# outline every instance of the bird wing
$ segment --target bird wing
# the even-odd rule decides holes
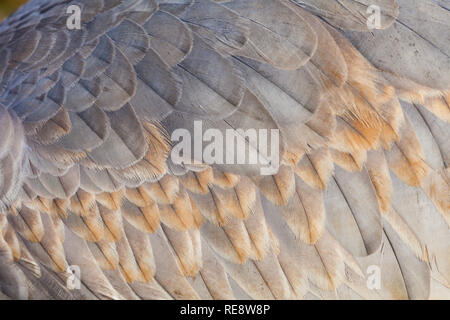
[[[449,164],[450,78],[450,23],[447,0],[314,0],[176,0],[31,0],[0,25],[0,298],[67,299],[338,299],[419,299],[449,296],[450,283],[450,177]],[[279,130],[280,169],[273,175],[260,175],[261,165],[210,164],[195,162],[176,163],[170,155],[175,146],[171,138],[181,128],[196,138],[196,122],[225,136],[228,129]],[[243,136],[237,153],[252,153],[263,158],[268,154]],[[366,278],[374,266],[381,271],[381,287],[371,291]],[[70,29],[67,24],[74,13],[67,8],[72,5],[80,9],[81,29]],[[380,27],[373,30],[366,24],[378,7]],[[73,269],[80,287],[72,291]],[[199,160],[194,153],[189,160]]]

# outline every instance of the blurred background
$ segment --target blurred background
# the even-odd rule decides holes
[[[28,1],[26,0],[0,0],[0,21],[7,17],[8,16],[24,3]]]

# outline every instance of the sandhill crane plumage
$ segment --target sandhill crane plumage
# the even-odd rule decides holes
[[[450,1],[444,0],[30,0],[0,25],[0,299],[407,299],[450,298]],[[271,175],[261,174],[262,164],[175,162],[171,155],[175,145],[172,136],[181,128],[195,137],[196,124],[225,136],[228,129],[279,131],[279,169]],[[254,152],[263,158],[268,154],[244,138],[238,153]],[[73,18],[69,6],[79,8],[80,28],[69,28],[68,21]],[[372,288],[368,280],[374,268],[380,270],[380,287]],[[74,265],[78,270],[79,288],[69,288]]]

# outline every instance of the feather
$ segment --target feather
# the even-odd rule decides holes
[[[183,84],[182,94],[179,102],[175,105],[175,109],[181,113],[194,115],[205,118],[217,118],[222,119],[230,115],[237,110],[243,98],[245,91],[243,80],[238,69],[232,63],[210,47],[198,36],[194,33],[194,45],[190,53],[174,70],[179,77]],[[208,65],[201,63],[205,59],[209,61]],[[217,72],[222,76],[217,78]],[[210,68],[214,67],[214,71]]]
[[[89,150],[100,146],[106,139],[110,133],[111,129],[109,119],[105,113],[95,105],[82,112],[69,112],[68,114],[70,119],[71,127],[67,134],[60,138],[55,144],[66,149],[74,151]]]
[[[194,218],[192,212],[191,202],[189,196],[186,191],[182,190],[176,197],[172,204],[163,205],[159,205],[159,208],[161,216],[161,221],[166,225],[176,230],[187,230],[192,227],[194,222]]]
[[[417,236],[404,219],[399,215],[395,209],[391,207],[388,211],[384,213],[383,217],[389,224],[391,229],[397,233],[395,237],[399,237],[410,249],[418,258],[422,260],[426,259],[424,250],[423,246]]]
[[[83,190],[84,189],[79,189],[75,195],[70,199],[70,202],[69,207],[71,211],[79,215],[83,215],[82,214],[87,212],[95,206],[95,195],[92,194]],[[65,210],[62,210],[63,218],[65,218]]]
[[[387,162],[383,152],[380,150],[373,150],[368,153],[368,161],[366,162],[366,166],[371,182],[374,186],[379,205],[383,213],[388,211],[391,205],[392,201],[392,183],[391,183],[389,170]]]
[[[0,250],[1,254],[0,273],[0,277],[2,285],[0,287],[0,292],[4,292],[7,296],[13,299],[28,299],[28,291],[24,276],[14,263],[13,265],[12,257],[12,253],[3,237],[0,237]]]
[[[214,181],[213,183],[218,186],[225,189],[230,188],[235,186],[239,180],[239,176],[235,175],[216,169],[214,170],[213,171]]]
[[[302,15],[297,15],[285,6],[276,1],[236,1],[225,3],[226,6],[248,20],[249,35],[245,45],[234,54],[247,57],[255,60],[268,63],[280,69],[296,70],[301,67],[313,56],[316,49],[317,42],[317,38],[314,32],[307,22],[303,20]]]
[[[63,109],[60,109],[57,114],[45,123],[42,127],[37,130],[36,134],[33,138],[40,143],[45,144],[51,144],[58,140],[63,136],[64,136],[70,132],[72,126],[70,118],[68,112]]]
[[[52,269],[58,272],[63,272],[67,270],[68,264],[67,259],[66,261],[65,251],[55,229],[55,225],[48,215],[41,213],[41,218],[45,232],[39,243],[28,243],[27,248],[35,255],[39,258],[40,262],[48,266]]]
[[[114,41],[114,45],[122,52],[132,65],[137,64],[145,55],[150,46],[150,40],[146,32],[140,25],[136,23],[131,20],[126,19],[119,25],[115,28],[108,32],[110,39]]]
[[[220,300],[221,299],[229,299],[234,297],[231,287],[228,281],[228,277],[226,272],[223,266],[209,247],[207,243],[203,239],[202,244],[202,267],[200,271],[200,275],[206,286],[212,298]]]
[[[149,237],[153,248],[156,266],[156,271],[155,278],[157,281],[172,297],[180,299],[182,298],[190,300],[195,300],[199,298],[184,276],[176,260],[176,255],[170,247],[167,238],[161,228],[160,228],[156,234]]]
[[[106,276],[108,280],[117,292],[126,300],[140,300],[140,297],[134,292],[132,287],[126,280],[122,274],[119,270],[103,270],[104,275]]]
[[[114,243],[103,241],[96,242],[87,242],[88,246],[92,254],[95,258],[98,264],[102,270],[114,270],[118,267],[119,263],[119,259],[118,254],[116,248],[116,244]]]
[[[132,107],[128,104],[117,111],[107,113],[111,123],[111,131],[105,142],[101,145],[88,153],[88,157],[97,165],[102,167],[123,168],[135,164],[142,159],[147,152],[148,148],[143,131],[142,125]],[[129,128],[133,128],[131,132]]]
[[[102,83],[100,78],[96,77],[92,79],[84,79],[80,80],[77,84],[68,90],[67,94],[67,98],[65,102],[65,108],[70,111],[77,112],[82,112],[93,106],[95,102],[100,95],[102,90]]]
[[[411,123],[408,120],[402,127],[401,137],[399,141],[393,145],[392,149],[386,153],[388,163],[391,170],[404,181],[413,186],[419,186],[429,173],[429,169],[425,162],[425,156],[422,148],[412,127]]]
[[[265,218],[263,210],[261,206],[261,201],[258,196],[255,201],[255,205],[251,213],[248,217],[244,222],[247,232],[251,241],[253,254],[251,258],[256,261],[264,260],[267,255],[274,249],[275,256],[277,252],[276,245],[273,249],[273,239],[271,239],[270,229]]]
[[[450,154],[448,127],[450,98],[449,57],[449,5],[447,0],[112,0],[79,0],[82,29],[68,30],[66,1],[32,0],[0,24],[0,299],[344,299],[423,299],[449,296]],[[218,150],[214,150],[215,162],[196,158],[198,151],[183,155],[184,164],[172,159],[179,147],[169,139],[179,128],[191,133],[190,147],[212,157],[213,145],[205,134],[201,151],[196,147],[198,121],[203,129],[226,135],[229,129],[236,133],[237,150],[224,145],[223,154],[236,162],[218,161]],[[370,290],[366,273],[376,265],[382,273],[380,290]],[[269,151],[253,139],[254,130],[273,132]],[[80,290],[68,290],[67,281],[74,278],[68,266],[80,266]],[[237,164],[248,154],[261,160],[256,164]],[[278,170],[264,175],[269,160]]]
[[[274,203],[280,206],[286,205],[291,198],[294,193],[295,187],[295,176],[293,171],[291,167],[287,166],[282,166],[277,174],[272,176],[262,177],[258,177],[255,182],[257,186],[265,197]]]
[[[175,105],[179,101],[181,94],[181,83],[178,77],[163,60],[159,57],[157,53],[151,49],[146,54],[142,61],[135,66],[137,78],[137,90],[135,95],[132,99],[130,103],[135,109],[138,115],[149,121],[160,121],[167,117],[172,112]]]
[[[448,46],[439,40],[443,37],[448,36],[448,28],[445,21],[448,11],[432,1],[414,1],[398,0],[400,8],[400,14],[391,28],[374,32],[375,36],[365,39],[354,33],[347,33],[351,40],[362,53],[380,69],[412,80],[417,83],[431,88],[448,89],[449,79],[438,76],[440,70],[448,69]],[[385,49],[396,53],[389,57],[383,56],[386,51],[382,48],[375,49],[381,39],[391,38],[403,39],[398,42],[392,43]],[[415,43],[414,47],[409,47],[407,43]],[[432,63],[424,63],[424,61],[432,61]],[[430,73],[430,76],[423,76]]]
[[[313,189],[304,183],[301,179],[297,178],[295,182],[295,194],[288,203],[287,206],[282,208],[281,210],[285,219],[295,236],[305,243],[313,245],[322,237],[325,227],[325,210],[323,200],[322,192],[318,190]]]
[[[335,26],[342,29],[347,29],[359,31],[368,31],[368,26],[367,22],[370,17],[370,14],[367,9],[370,5],[375,5],[380,8],[382,8],[380,14],[380,28],[384,29],[389,27],[395,20],[398,14],[399,8],[396,0],[379,0],[372,2],[364,0],[362,1],[346,0],[342,2],[336,1],[328,1],[322,0],[318,1],[306,0],[294,0],[294,3],[302,7],[323,18],[330,23]]]
[[[223,6],[211,1],[199,0],[201,1],[195,1],[190,5],[179,15],[180,19],[188,24],[190,28],[204,40],[211,47],[220,52],[233,52],[238,49],[242,48],[247,41],[249,32],[247,22],[237,14]]]
[[[160,179],[166,174],[166,162],[169,152],[169,143],[164,131],[158,126],[148,123],[143,123],[144,134],[145,134],[148,146],[147,152],[143,159],[134,165],[122,170],[114,170],[112,171],[119,181],[123,177],[127,179],[137,180],[137,184],[142,184],[142,182],[152,182]]]
[[[85,70],[85,64],[84,60],[82,56],[77,54],[70,59],[65,62],[62,67],[61,76],[60,80],[62,86],[66,88],[73,86],[76,82],[80,80]]]
[[[367,254],[371,254],[377,250],[381,244],[381,235],[382,230],[380,209],[378,203],[373,187],[371,185],[370,178],[366,170],[360,173],[348,173],[341,169],[337,169],[335,175],[335,181],[337,186],[353,217],[354,222],[349,224],[349,230],[351,225],[357,224],[357,228],[363,239],[364,246]],[[337,208],[333,209],[326,207],[327,213],[327,217],[331,217]],[[342,230],[345,233],[349,231],[344,226],[345,231]],[[343,228],[342,226],[335,226],[340,229]],[[342,234],[344,238],[348,236]],[[336,238],[340,241],[340,236]]]
[[[195,243],[194,239],[191,235],[192,233],[188,231],[176,231],[166,227],[162,225],[162,229],[167,239],[168,243],[171,247],[174,253],[177,260],[179,266],[184,275],[191,277],[195,277],[201,267],[201,262],[202,258],[201,253],[201,247],[199,248]]]
[[[120,190],[115,192],[109,193],[105,192],[100,194],[95,195],[95,200],[103,206],[111,210],[115,210],[116,211],[120,209],[122,205],[124,195],[123,190]]]
[[[121,209],[122,215],[131,225],[142,232],[153,233],[157,230],[160,225],[160,212],[158,206],[153,202],[147,205],[143,206],[138,206],[133,204],[125,201]]]
[[[9,223],[4,234],[4,239],[9,247],[11,251],[13,259],[15,262],[19,260],[21,256],[21,249],[19,241],[16,234],[14,230],[10,224]]]
[[[85,71],[83,74],[83,79],[93,79],[103,74],[112,62],[114,58],[116,49],[114,45],[111,40],[107,37],[103,37],[91,42],[89,47],[92,47],[90,54],[82,52],[86,57],[85,58],[86,62]]]
[[[121,212],[116,210],[112,210],[99,204],[98,208],[102,219],[104,224],[105,240],[112,242],[119,242],[123,234],[123,225]]]
[[[34,242],[39,242],[45,234],[43,222],[42,222],[40,213],[25,206],[21,206],[23,207],[18,211],[18,216],[9,216],[10,221],[14,224],[15,230],[19,232],[23,237],[29,241]]]
[[[156,182],[144,185],[144,189],[146,189],[149,194],[155,199],[157,203],[166,205],[173,204],[177,197],[180,190],[179,183],[177,179],[173,176],[169,175],[165,175],[163,178]]]
[[[23,242],[20,242],[21,252],[21,257],[19,261],[18,260],[18,265],[29,271],[33,276],[37,278],[41,278],[42,274],[41,267],[40,265],[26,247]]]
[[[218,228],[213,225],[207,222],[202,229],[202,235],[208,243],[208,245],[212,247],[216,253],[228,260],[232,262],[241,264],[245,262],[248,257],[251,253],[251,245],[249,239],[245,239],[245,242],[241,243],[234,243],[233,240],[223,228]],[[237,222],[239,226],[243,227],[242,226],[242,222]],[[230,230],[235,226],[231,225],[229,229]]]
[[[108,192],[114,194],[118,194],[122,186],[111,174],[108,170],[101,170],[91,169],[82,166],[79,171],[83,171],[86,175],[96,187],[104,192]]]
[[[105,231],[105,227],[100,214],[99,208],[95,205],[86,211],[82,211],[80,215],[73,213],[69,212],[67,218],[64,222],[71,230],[74,233],[81,238],[91,242],[96,242],[102,240],[104,237]]]
[[[198,173],[190,171],[183,175],[179,177],[179,181],[182,183],[185,188],[191,192],[198,194],[205,194],[209,191],[208,184],[212,183],[214,178],[213,171],[209,168],[204,171]]]
[[[80,267],[81,273],[81,278],[79,279],[98,299],[111,299],[116,300],[121,299],[121,296],[116,292],[102,272],[87,245],[86,242],[75,235],[70,230],[66,229],[67,238],[64,244],[65,251],[68,251],[68,259],[71,265],[76,265]]]
[[[446,239],[448,233],[439,231],[448,229],[448,225],[436,209],[432,202],[421,189],[408,187],[396,177],[392,175],[393,189],[393,206],[398,214],[408,225],[414,235],[416,235],[424,249],[425,261],[429,262],[433,277],[438,278],[443,283],[449,283],[449,279],[446,275],[449,267],[445,252],[448,252],[448,243]],[[413,246],[412,252],[416,253],[417,249]],[[411,246],[411,241],[407,241],[408,246]],[[401,238],[406,237],[400,233]],[[439,237],[435,236],[439,233]]]
[[[164,11],[157,11],[147,23],[143,26],[150,37],[150,44],[153,50],[170,66],[174,66],[181,62],[191,51],[193,43],[192,31],[180,20],[171,14]]]
[[[128,283],[132,283],[136,281],[144,282],[145,281],[135,257],[127,237],[123,232],[120,239],[117,243],[117,250],[119,257],[119,269],[125,279]]]
[[[321,148],[306,154],[305,155],[296,166],[294,169],[295,173],[304,181],[309,185],[314,188],[324,190],[334,170],[334,165],[332,157],[329,149],[325,148]]]
[[[142,299],[147,300],[173,300],[174,298],[154,279],[151,283],[147,284],[141,283],[134,283],[130,285],[134,292],[139,295]]]
[[[129,201],[135,205],[139,207],[146,207],[152,205],[154,202],[147,191],[143,187],[139,187],[134,189],[127,188],[125,192],[125,196],[127,199]]]
[[[219,216],[226,217],[233,216],[237,218],[245,220],[250,215],[255,203],[256,195],[256,189],[252,182],[248,179],[243,178],[238,183],[234,189],[222,189],[219,187],[211,187],[210,190],[214,199],[216,207],[219,212]]]
[[[80,175],[78,166],[74,166],[64,175],[59,177],[55,177],[49,174],[42,174],[39,178],[44,187],[52,193],[56,198],[65,199],[70,198],[78,189],[80,185]]]

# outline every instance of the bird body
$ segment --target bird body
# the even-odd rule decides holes
[[[82,0],[31,0],[0,24],[0,298],[27,299],[450,299],[450,126],[450,4],[448,0]]]

